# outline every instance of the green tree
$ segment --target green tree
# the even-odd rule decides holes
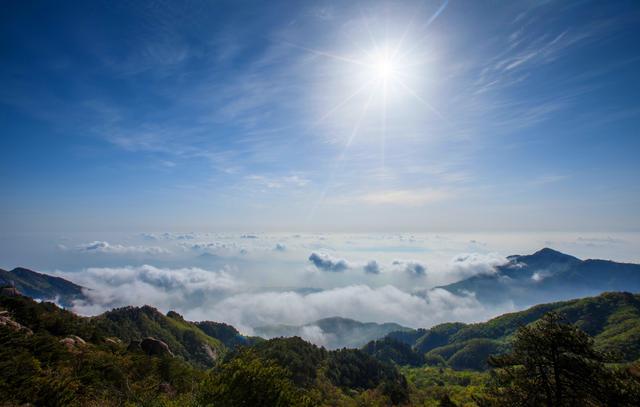
[[[444,394],[441,398],[439,402],[439,407],[457,407],[457,403],[456,405],[450,398],[448,394]]]
[[[260,359],[252,350],[245,350],[232,359],[215,370],[209,376],[202,384],[197,398],[200,405],[233,407],[238,406],[272,406],[276,407],[295,406],[307,406],[311,404],[302,391],[296,388],[290,377],[290,373],[271,360]]]
[[[490,357],[488,363],[493,368],[492,377],[485,396],[476,400],[480,406],[546,406],[550,407],[573,406],[626,406],[639,405],[638,384],[632,377],[621,370],[609,369],[605,364],[608,360],[607,355],[595,350],[592,339],[585,333],[573,325],[564,323],[557,313],[548,313],[535,324],[522,327],[515,334],[512,351],[503,355]]]

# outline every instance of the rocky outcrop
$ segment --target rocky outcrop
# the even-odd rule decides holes
[[[27,335],[31,335],[33,332],[28,328],[13,320],[10,316],[9,311],[0,311],[0,326],[4,326],[17,332],[22,332]]]
[[[153,356],[174,356],[170,349],[168,345],[164,342],[160,340],[151,337],[147,337],[142,340],[139,345],[142,350],[147,354]]]
[[[4,286],[0,287],[0,295],[12,297],[21,296],[21,294],[18,289],[14,286],[6,285],[8,286]]]
[[[216,350],[211,348],[212,347],[207,344],[206,343],[202,345],[203,347],[203,349],[212,362],[216,362],[218,358],[218,354]]]
[[[108,337],[104,339],[104,342],[108,344],[113,346],[117,346],[122,344],[122,342],[119,338],[113,337]]]
[[[64,338],[59,341],[62,344],[66,347],[68,351],[73,352],[79,352],[82,347],[86,346],[86,342],[81,338],[75,335],[71,335],[68,337]]]

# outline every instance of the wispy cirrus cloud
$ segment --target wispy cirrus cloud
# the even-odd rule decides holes
[[[361,204],[381,206],[406,206],[417,207],[450,199],[456,196],[455,190],[449,188],[447,189],[417,188],[415,189],[394,189],[366,192],[353,194],[346,193],[341,195],[333,196],[327,199],[327,203],[332,204],[344,205],[357,203]]]
[[[292,187],[301,188],[307,186],[310,182],[310,180],[306,178],[299,175],[272,176],[252,174],[245,176],[245,179],[249,181],[270,189],[276,189],[288,187]]]

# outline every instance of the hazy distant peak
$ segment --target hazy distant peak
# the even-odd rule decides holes
[[[563,259],[580,260],[575,257],[561,252],[547,247],[546,247],[534,253],[532,256],[543,257],[550,259]]]
[[[550,248],[546,247],[530,255],[516,255],[510,256],[507,258],[513,262],[521,262],[530,265],[540,263],[546,263],[550,264],[555,263],[574,263],[582,261],[576,257],[572,256]]]

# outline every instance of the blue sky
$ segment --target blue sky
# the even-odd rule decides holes
[[[0,187],[2,191],[0,227],[5,233],[94,231],[99,232],[184,230],[299,231],[634,231],[640,230],[640,159],[640,78],[640,7],[637,2],[546,1],[294,2],[205,1],[169,2],[32,2],[5,2],[0,18]]]

